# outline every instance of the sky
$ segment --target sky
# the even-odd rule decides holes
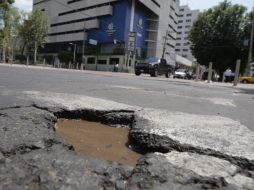
[[[222,0],[180,0],[182,6],[188,4],[189,5],[191,9],[198,9],[203,10],[207,9],[216,5],[218,5],[218,3],[224,1]],[[241,4],[247,7],[249,11],[251,10],[254,5],[254,0],[232,0],[230,1],[234,4]]]
[[[218,4],[218,3],[222,1],[223,0],[180,0],[182,5],[188,4],[189,5],[191,9],[198,9],[202,10],[207,9],[213,6]],[[15,6],[23,10],[27,11],[31,11],[32,9],[32,1],[34,0],[15,0]],[[230,0],[234,3],[241,4],[247,7],[250,11],[254,5],[254,0]]]

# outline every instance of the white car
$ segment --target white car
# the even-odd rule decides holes
[[[175,71],[173,78],[180,78],[185,79],[187,74],[187,70],[185,69],[179,69]]]

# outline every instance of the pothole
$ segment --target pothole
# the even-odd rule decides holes
[[[75,120],[59,119],[55,126],[57,132],[61,134],[68,142],[74,146],[75,150],[79,155],[93,157],[125,164],[132,166],[136,166],[137,162],[143,155],[138,153],[134,151],[129,148],[128,144],[129,128],[116,128],[105,125],[100,123],[94,122],[90,122],[82,120]]]

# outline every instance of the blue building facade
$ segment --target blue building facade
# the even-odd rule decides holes
[[[49,43],[46,44],[45,48],[41,49],[41,53],[52,54],[56,55],[61,51],[67,51],[71,53],[75,51],[76,61],[80,63],[84,62],[88,69],[97,70],[111,70],[113,65],[118,64],[122,65],[122,70],[128,70],[131,66],[133,70],[136,60],[145,59],[148,47],[149,31],[150,19],[152,15],[154,17],[155,13],[141,2],[137,0],[110,0],[106,3],[101,2],[88,4],[84,1],[70,1],[71,5],[68,4],[69,1],[65,0],[66,4],[65,8],[69,6],[76,7],[66,10],[56,9],[60,12],[52,12],[51,1],[47,1],[39,4],[36,6],[46,11],[45,13],[52,22],[50,23],[49,38]],[[128,46],[129,36],[130,32],[134,32],[136,36],[136,39],[134,47],[135,51],[129,51]],[[128,63],[130,59],[132,63]]]
[[[131,15],[131,1],[127,0],[123,0],[112,3],[113,7],[113,12],[112,16],[105,16],[100,19],[100,25],[99,29],[93,29],[87,31],[88,35],[87,40],[92,39],[97,40],[99,44],[112,44],[116,41],[119,43],[127,44],[128,40],[128,35],[130,31]],[[147,47],[146,41],[148,38],[148,32],[147,30],[149,26],[149,12],[147,8],[143,5],[141,3],[137,3],[135,9],[133,28],[133,32],[136,32],[136,47],[144,49]]]

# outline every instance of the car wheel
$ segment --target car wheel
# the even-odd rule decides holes
[[[169,78],[170,76],[170,72],[168,71],[165,75],[166,78]]]
[[[135,74],[136,76],[140,76],[142,74],[140,72],[136,71]]]
[[[247,80],[243,80],[242,83],[247,84],[250,82]]]
[[[158,72],[159,71],[156,70],[152,71],[151,75],[150,73],[151,77],[157,77],[158,76]]]

